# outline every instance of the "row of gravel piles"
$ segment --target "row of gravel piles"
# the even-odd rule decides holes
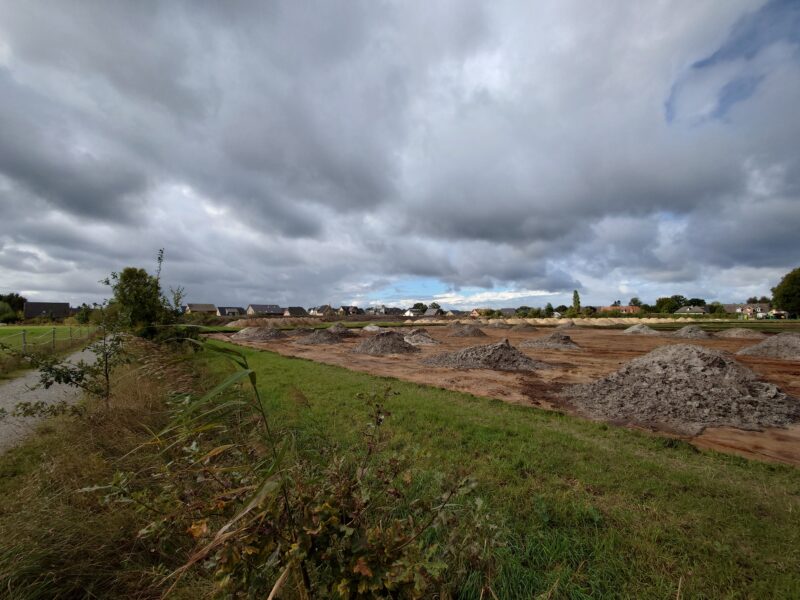
[[[264,341],[268,341],[287,338],[287,335],[279,329],[270,327],[247,327],[230,336],[233,339],[243,341],[251,341],[255,342]]]
[[[662,334],[661,333],[644,324],[637,324],[627,328],[623,332],[624,334],[635,335],[653,335],[657,336]]]
[[[470,324],[454,324],[450,337],[487,337],[485,333],[477,326]]]
[[[738,338],[761,339],[765,339],[767,336],[761,332],[754,330],[743,328],[731,328],[717,333],[716,336],[722,338]]]
[[[736,353],[740,355],[800,361],[800,333],[792,332],[784,332],[777,335],[770,337],[755,345],[748,347]]]
[[[558,350],[581,350],[581,347],[577,344],[567,335],[559,331],[556,331],[548,336],[540,338],[525,341],[520,344],[520,347],[541,349]]]
[[[436,345],[440,343],[434,339],[426,329],[422,328],[413,328],[406,334],[404,338],[406,342],[415,346],[424,345]]]
[[[422,360],[422,364],[435,367],[443,367],[459,369],[487,369],[503,371],[533,371],[550,367],[546,363],[532,359],[510,345],[508,339],[503,339],[501,342],[485,345],[471,347],[458,351],[439,354]]]
[[[378,333],[364,340],[353,349],[354,353],[366,354],[374,356],[380,356],[390,354],[405,354],[409,353],[420,352],[420,349],[413,345],[406,342],[402,334],[394,331],[386,331]]]
[[[685,344],[660,347],[643,356],[631,361],[614,373],[595,382],[570,386],[564,393],[564,398],[585,415],[599,419],[663,427],[689,435],[697,435],[710,426],[728,426],[754,430],[766,427],[777,427],[800,421],[800,401],[788,396],[772,384],[760,381],[753,372],[717,350]]]
[[[689,339],[707,339],[713,337],[713,336],[705,331],[700,327],[696,325],[688,325],[672,333],[673,337]]]

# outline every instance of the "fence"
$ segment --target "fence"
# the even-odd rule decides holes
[[[63,327],[25,329],[6,335],[0,328],[0,373],[11,371],[24,366],[25,362],[18,353],[27,354],[52,354],[71,349],[86,343],[97,333],[98,327]]]

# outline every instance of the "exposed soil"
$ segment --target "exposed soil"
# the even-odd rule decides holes
[[[741,350],[736,354],[787,360],[800,361],[800,334],[796,333],[785,332],[769,338],[753,346]]]
[[[497,343],[471,347],[455,352],[441,354],[422,360],[423,364],[431,366],[444,367],[459,369],[488,369],[506,371],[532,371],[550,367],[545,363],[530,358],[511,345],[506,338]]]
[[[522,323],[511,327],[511,331],[518,332],[534,332],[538,330],[535,327],[527,323]]]
[[[511,326],[503,322],[496,321],[496,322],[491,323],[487,326],[489,327],[497,329],[511,329]]]
[[[454,327],[450,336],[453,337],[486,337],[486,335],[479,327],[469,324],[461,325],[457,327]]]
[[[646,325],[642,324],[637,324],[627,328],[623,332],[624,334],[635,335],[662,335],[658,330],[653,329]]]
[[[393,331],[384,331],[364,340],[353,349],[353,352],[375,356],[394,354],[404,354],[420,352],[419,348],[405,341],[403,334]]]
[[[566,399],[582,413],[596,418],[639,425],[655,424],[679,433],[697,435],[709,426],[729,426],[745,429],[759,429],[765,427],[782,427],[800,420],[800,400],[788,396],[773,384],[760,381],[753,372],[720,351],[693,345],[682,344],[662,347],[630,362],[614,373],[596,382],[571,387],[564,391]]]
[[[520,344],[520,347],[529,348],[534,348],[558,350],[581,350],[580,346],[574,342],[570,336],[560,331],[556,331],[548,336],[525,341]]]
[[[407,333],[404,338],[406,342],[415,346],[424,345],[437,345],[440,343],[433,338],[427,330],[423,328],[414,328]]]
[[[577,327],[577,326],[574,321],[570,319],[563,323],[562,323],[555,328],[559,329],[569,329]]]
[[[707,339],[713,337],[712,335],[705,331],[700,327],[696,325],[688,325],[672,333],[673,337],[687,339]]]
[[[278,329],[270,327],[246,327],[233,335],[232,339],[240,340],[259,341],[267,341],[287,338],[287,336],[284,332]]]

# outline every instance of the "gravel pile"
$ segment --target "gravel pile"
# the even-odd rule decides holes
[[[573,328],[577,327],[573,320],[570,319],[563,323],[558,325],[556,328],[559,329],[565,329]]]
[[[697,325],[688,325],[674,332],[673,337],[692,339],[707,339],[713,336],[705,331]]]
[[[230,339],[245,341],[251,341],[255,342],[262,341],[268,341],[287,338],[287,335],[282,331],[278,329],[269,327],[247,327],[232,335]]]
[[[372,324],[371,324],[364,327],[363,326],[363,331],[376,333],[382,331],[382,327]]]
[[[423,360],[422,364],[430,366],[460,369],[487,369],[505,371],[531,371],[550,367],[545,363],[532,359],[510,345],[506,338],[500,342],[493,344],[470,347],[459,351],[440,354]]]
[[[316,329],[310,334],[302,337],[297,340],[297,343],[308,345],[335,344],[343,342],[349,335],[342,334],[336,331],[332,331],[333,328],[329,328],[325,329]]]
[[[723,338],[738,338],[761,339],[765,339],[767,336],[761,332],[754,330],[743,328],[732,328],[717,333],[715,336]]]
[[[399,354],[419,352],[420,349],[404,340],[404,336],[400,333],[393,331],[383,331],[363,341],[354,348],[352,352],[376,356],[380,356],[390,354]]]
[[[424,345],[435,345],[440,344],[429,333],[425,328],[413,328],[403,337],[406,342],[415,346]]]
[[[511,326],[503,322],[493,322],[488,325],[488,327],[498,329],[511,329]]]
[[[644,324],[637,324],[627,328],[623,332],[624,334],[637,335],[661,335],[659,331],[655,330]]]
[[[510,331],[521,332],[533,332],[537,329],[531,325],[527,323],[524,323],[513,326]]]
[[[457,327],[454,327],[450,337],[487,337],[485,333],[481,329],[475,325],[469,324],[461,325]]]
[[[660,347],[643,356],[631,361],[614,373],[595,382],[570,386],[564,394],[565,398],[585,415],[606,420],[653,426],[660,426],[689,435],[697,435],[710,426],[729,426],[751,430],[774,426],[784,426],[800,420],[800,401],[784,394],[775,385],[760,381],[753,372],[717,350],[685,344]]]
[[[759,343],[741,350],[736,354],[741,355],[789,360],[800,361],[800,333],[790,332],[783,332],[783,333],[770,337]]]
[[[341,323],[336,323],[327,329],[327,330],[340,336],[351,337],[356,335],[352,330],[346,327]]]
[[[520,344],[520,347],[541,349],[564,350],[581,350],[580,346],[573,341],[569,336],[557,330],[548,336],[540,338],[525,341]]]

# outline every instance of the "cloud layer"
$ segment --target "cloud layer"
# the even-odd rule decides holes
[[[426,3],[365,2],[247,3],[0,2],[0,287],[43,299],[93,300],[105,293],[96,281],[125,265],[149,266],[160,246],[167,250],[167,281],[186,286],[192,301],[231,304],[274,302],[283,304],[360,303],[438,295],[451,304],[536,304],[568,297],[578,287],[586,303],[677,293],[732,301],[767,292],[784,272],[800,264],[800,118],[800,5],[795,2],[654,3],[514,2],[451,2]]]

